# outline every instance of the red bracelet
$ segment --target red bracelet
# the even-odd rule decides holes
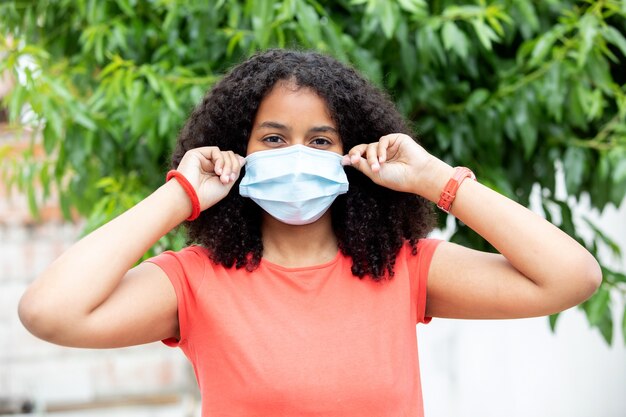
[[[449,213],[452,204],[456,196],[457,191],[463,181],[467,178],[471,178],[472,180],[476,180],[474,173],[469,169],[465,167],[456,167],[453,175],[447,183],[442,192],[437,206],[446,213]]]
[[[176,170],[170,170],[167,174],[166,178],[166,182],[175,177],[186,193],[190,199],[192,204],[192,214],[185,220],[192,221],[199,217],[201,211],[200,204],[197,194],[194,189],[185,176]]]

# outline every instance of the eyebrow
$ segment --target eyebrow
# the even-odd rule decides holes
[[[326,125],[322,125],[324,126],[316,126],[309,129],[310,132],[319,133],[331,132],[337,134],[338,134],[338,131],[334,127]]]
[[[290,132],[291,128],[281,123],[273,121],[265,121],[258,125],[258,128],[266,128],[282,130]],[[333,133],[338,134],[337,129],[331,126],[327,125],[323,125],[319,126],[315,126],[309,129],[308,132],[318,133],[322,133],[329,132]]]

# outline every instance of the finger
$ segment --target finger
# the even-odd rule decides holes
[[[361,145],[357,145],[350,150],[348,154],[350,164],[353,165],[359,163],[361,157],[365,152],[367,148],[368,144],[359,144]]]
[[[214,165],[214,171],[215,175],[222,177],[221,176],[224,170],[224,162],[225,162],[223,157],[221,151],[217,150],[216,151],[211,153],[211,155],[210,159],[213,161]]]
[[[220,152],[220,156],[223,162],[223,167],[220,173],[220,181],[225,185],[229,183],[231,179],[230,175],[232,171],[232,161],[231,156],[232,152],[230,151]]]
[[[220,152],[221,152],[219,148],[215,146],[206,146],[202,147],[194,148],[192,151],[200,153],[203,156],[208,159],[213,159]]]
[[[240,167],[239,162],[237,156],[234,152],[230,151],[227,153],[230,163],[230,168],[229,181],[235,181],[237,178]]]
[[[380,169],[380,165],[378,157],[378,143],[377,142],[371,143],[367,146],[366,152],[366,156],[367,162],[373,172],[378,172]]]
[[[232,168],[233,170],[231,174],[231,178],[234,182],[239,177],[241,170],[242,165],[245,163],[245,159],[239,155],[232,153],[232,157],[233,163]]]
[[[200,168],[202,172],[209,173],[213,173],[215,170],[215,166],[214,162],[209,159],[205,158],[204,156],[200,154],[197,158],[200,164]]]
[[[220,163],[220,152],[219,148],[215,147],[198,147],[187,152],[193,155],[194,159],[199,163],[202,171],[209,174],[213,174],[214,173],[218,175],[223,166],[221,161]]]
[[[381,137],[378,142],[378,162],[382,164],[383,163],[387,160],[387,150],[389,146],[390,139],[388,135]]]
[[[406,135],[398,134],[393,134],[391,135],[387,135],[388,143],[389,143],[387,147],[387,158],[394,157],[398,150],[402,142],[403,136],[407,136]]]
[[[362,144],[356,146],[349,151],[350,152],[343,157],[342,164],[345,166],[350,166],[356,169],[364,174],[370,178],[373,174],[371,168],[366,159],[361,156],[365,154],[368,146],[367,144]]]

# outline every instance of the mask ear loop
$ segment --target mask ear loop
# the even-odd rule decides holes
[[[166,182],[175,177],[179,183],[182,187],[190,199],[192,204],[192,212],[190,216],[185,220],[192,221],[199,217],[201,211],[199,199],[195,190],[183,174],[182,174],[176,170],[170,170],[167,174],[166,178]]]

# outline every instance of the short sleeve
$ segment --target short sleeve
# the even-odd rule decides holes
[[[416,255],[411,255],[412,259],[409,262],[413,295],[416,299],[417,312],[416,323],[422,323],[426,324],[430,322],[432,318],[425,316],[426,309],[427,291],[428,276],[431,262],[433,255],[441,240],[431,239],[422,239],[418,242]]]
[[[189,332],[189,328],[192,324],[193,311],[195,307],[197,290],[201,284],[205,274],[205,265],[208,260],[208,256],[205,249],[197,246],[190,246],[178,252],[166,251],[145,261],[155,264],[164,271],[174,288],[177,298],[178,318],[180,334],[180,340],[172,338],[162,340],[163,343],[171,347],[177,347],[181,344],[186,343]]]

